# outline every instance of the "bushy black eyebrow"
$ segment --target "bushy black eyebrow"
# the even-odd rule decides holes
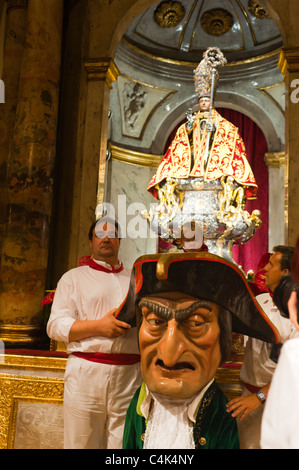
[[[149,309],[154,313],[169,322],[173,315],[177,321],[182,321],[192,314],[196,310],[199,308],[204,308],[212,312],[212,305],[210,302],[203,300],[199,300],[188,307],[184,309],[177,310],[173,310],[153,301],[145,300],[141,300],[138,305],[141,309],[141,307],[145,307]]]
[[[181,321],[185,319],[189,316],[196,310],[199,308],[204,308],[211,312],[212,312],[212,305],[210,302],[203,300],[199,300],[190,306],[185,309],[183,309],[175,311],[175,318],[177,321]]]
[[[151,310],[151,311],[167,321],[172,317],[173,311],[170,309],[158,303],[152,301],[146,300],[141,300],[138,305],[141,309],[141,307],[145,307]]]

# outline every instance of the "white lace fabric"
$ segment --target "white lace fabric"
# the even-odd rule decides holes
[[[193,424],[188,417],[188,407],[189,403],[184,400],[178,402],[159,396],[160,397],[154,396],[153,405],[150,414],[146,430],[144,444],[144,449],[194,449],[195,445],[193,437]]]

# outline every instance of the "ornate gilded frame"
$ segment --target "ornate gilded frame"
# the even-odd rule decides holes
[[[61,405],[63,404],[63,398],[64,382],[63,375],[66,363],[66,359],[62,358],[31,356],[5,355],[0,355],[0,449],[13,449],[14,447],[19,404],[24,402],[37,403],[43,403]],[[52,373],[62,372],[61,377],[49,377]],[[30,376],[30,372],[35,374]]]

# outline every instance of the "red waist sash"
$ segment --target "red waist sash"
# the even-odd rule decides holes
[[[76,352],[71,353],[80,358],[88,360],[94,362],[107,364],[114,365],[132,365],[140,361],[140,354],[117,354],[113,353],[109,354],[105,353],[96,353]]]

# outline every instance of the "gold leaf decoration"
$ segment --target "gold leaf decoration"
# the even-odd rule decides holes
[[[227,11],[223,9],[217,8],[218,9],[213,9],[206,11],[203,15],[201,19],[201,24],[204,31],[211,35],[215,36],[219,36],[224,34],[230,31],[233,25],[234,21],[233,16]]]
[[[162,28],[171,28],[177,26],[184,17],[185,15],[185,10],[183,6],[180,2],[176,1],[166,1],[159,4],[159,5],[155,11],[154,16],[156,23]]]
[[[248,5],[248,9],[250,13],[258,19],[263,19],[269,16],[266,10],[257,2],[253,0],[249,0]]]

